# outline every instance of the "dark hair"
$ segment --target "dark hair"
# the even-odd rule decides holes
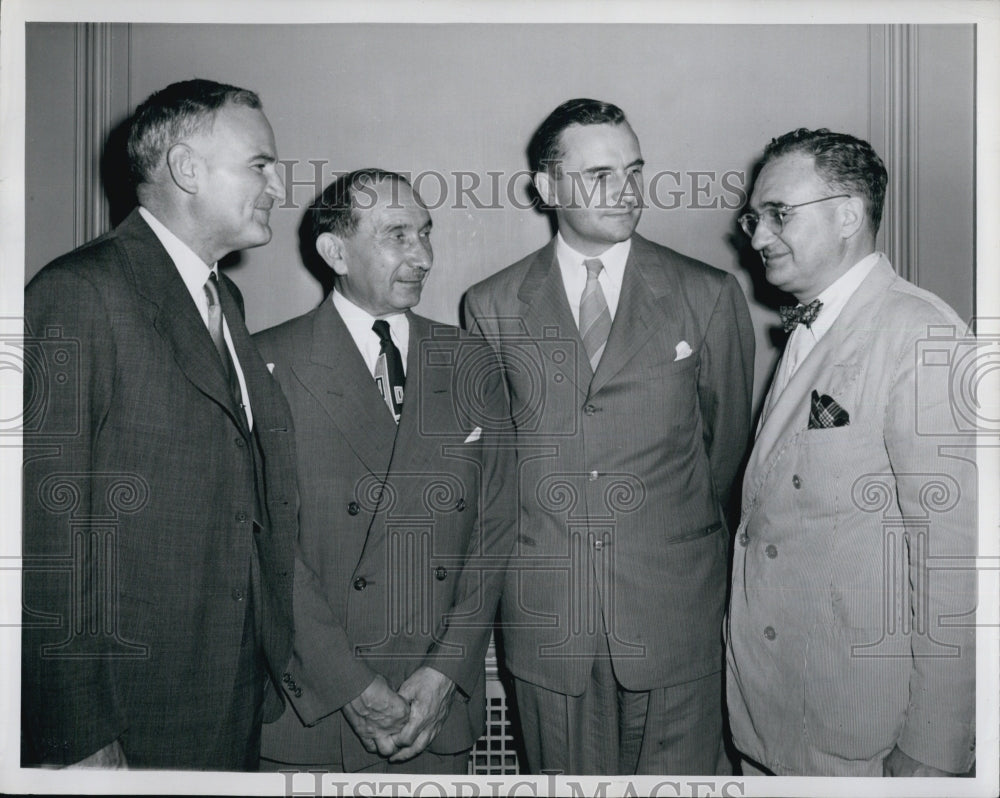
[[[573,125],[622,124],[627,122],[624,112],[613,104],[585,98],[579,98],[566,101],[550,113],[533,135],[528,147],[529,167],[533,173],[552,169],[563,156],[560,146],[561,133],[567,128]]]
[[[881,223],[887,180],[887,174],[884,164],[869,143],[848,134],[835,133],[825,128],[814,130],[801,128],[773,139],[765,149],[760,168],[770,161],[785,155],[800,154],[812,157],[818,174],[833,188],[861,196],[864,200],[873,235],[877,232]]]
[[[359,206],[357,195],[359,188],[370,186],[383,180],[410,185],[409,180],[401,174],[377,168],[363,168],[343,175],[327,186],[308,210],[310,235],[314,243],[321,234],[329,232],[341,237],[349,237],[357,230],[358,218],[354,212]]]
[[[184,138],[211,127],[217,111],[229,102],[255,109],[262,108],[258,94],[248,90],[203,79],[193,79],[172,84],[152,94],[137,109],[132,120],[127,146],[130,172],[134,185],[152,182],[155,171],[163,161],[170,147]]]

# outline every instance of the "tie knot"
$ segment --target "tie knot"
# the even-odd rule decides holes
[[[604,267],[602,261],[599,259],[584,259],[584,265],[587,270],[589,279],[597,279],[597,278]]]
[[[780,306],[779,311],[783,328],[785,332],[789,332],[793,330],[797,324],[802,323],[808,330],[817,317],[823,305],[820,300],[816,299],[805,305],[801,304],[794,306]]]
[[[391,342],[390,328],[388,322],[383,319],[378,319],[374,321],[372,328],[379,338],[382,343]]]
[[[211,306],[219,305],[219,301],[218,279],[215,271],[210,271],[209,276],[204,285],[205,292]]]

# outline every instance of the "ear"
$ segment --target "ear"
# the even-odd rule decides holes
[[[317,252],[327,265],[338,275],[347,275],[346,251],[343,239],[333,233],[325,232],[318,236],[315,246]]]
[[[557,203],[557,198],[555,188],[555,180],[548,171],[542,170],[533,174],[533,182],[537,192],[545,205],[552,207],[556,207]]]
[[[858,197],[851,197],[840,206],[841,236],[846,239],[851,238],[864,228],[867,223],[867,218],[863,200]]]
[[[197,194],[198,187],[197,182],[196,155],[188,145],[183,143],[179,143],[172,146],[167,152],[166,163],[173,182],[183,191],[190,194]]]

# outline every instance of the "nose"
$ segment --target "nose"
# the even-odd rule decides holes
[[[283,179],[278,169],[278,161],[269,166],[266,171],[268,178],[266,193],[276,200],[284,200],[285,186]]]
[[[759,251],[765,248],[769,243],[775,239],[775,235],[763,221],[759,220],[751,238],[751,244],[754,249]]]
[[[618,195],[617,200],[620,205],[629,208],[642,207],[643,199],[643,183],[642,174],[638,172],[633,172],[624,176]]]
[[[418,237],[416,244],[410,248],[410,254],[408,260],[411,267],[427,273],[432,268],[433,262],[433,251],[429,239],[422,237]]]

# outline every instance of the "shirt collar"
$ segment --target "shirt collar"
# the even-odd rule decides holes
[[[828,331],[838,317],[850,298],[860,286],[882,256],[881,252],[873,252],[858,262],[816,297],[824,305],[809,329],[817,341]]]
[[[189,292],[194,296],[203,292],[205,283],[208,278],[209,272],[215,272],[217,268],[217,263],[208,266],[193,250],[171,231],[145,207],[139,206],[139,213],[152,230],[174,263]]]
[[[620,283],[623,276],[631,245],[631,238],[614,244],[598,255],[587,256],[579,252],[569,245],[562,236],[560,232],[556,233],[556,255],[559,262],[566,265],[582,267],[584,261],[590,259],[600,259],[610,278]]]

